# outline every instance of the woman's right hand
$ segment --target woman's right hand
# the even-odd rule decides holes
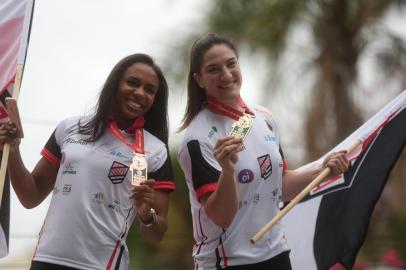
[[[241,138],[237,138],[232,136],[228,136],[218,140],[214,148],[214,156],[219,163],[223,170],[234,170],[234,166],[235,164],[238,160],[238,152],[240,152],[243,146]]]
[[[18,147],[21,141],[21,139],[17,137],[17,130],[16,126],[13,122],[9,121],[8,122],[2,123],[0,126],[0,145],[1,149],[2,149],[5,143],[9,143],[12,150]]]

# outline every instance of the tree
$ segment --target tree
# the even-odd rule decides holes
[[[362,123],[361,111],[356,105],[352,95],[356,88],[357,78],[357,66],[360,56],[369,43],[373,40],[373,30],[389,8],[395,5],[404,6],[406,1],[398,0],[391,1],[385,0],[376,0],[372,1],[364,0],[305,0],[301,1],[291,0],[279,0],[270,1],[256,0],[250,1],[234,0],[232,1],[215,1],[214,7],[207,20],[208,30],[225,34],[239,43],[248,45],[254,50],[261,50],[269,59],[275,63],[285,48],[290,32],[299,24],[306,24],[311,30],[314,48],[316,52],[315,56],[309,53],[311,67],[315,74],[314,84],[311,88],[311,96],[305,126],[305,143],[309,159],[314,159],[347,136]],[[396,59],[389,54],[385,55],[391,60]]]

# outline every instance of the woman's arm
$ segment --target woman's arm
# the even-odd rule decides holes
[[[203,205],[207,215],[216,225],[223,228],[227,228],[232,222],[239,206],[239,195],[234,170],[235,164],[238,160],[238,152],[241,150],[242,140],[234,137],[226,137],[222,139],[219,139],[214,148],[214,155],[222,168],[222,170],[218,181],[216,190],[214,192],[201,196],[201,204]]]
[[[49,163],[45,158],[41,158],[35,167],[32,173],[27,170],[23,163],[19,150],[16,151],[10,153],[10,158],[9,156],[8,170],[12,185],[22,205],[26,208],[33,208],[40,204],[48,195],[53,190],[58,170],[58,169]]]
[[[130,197],[135,200],[135,205],[139,221],[141,226],[140,227],[141,233],[145,239],[153,242],[157,242],[161,241],[168,227],[167,220],[170,196],[170,191],[162,190],[154,190],[155,181],[151,179],[133,188],[133,195]],[[151,209],[154,209],[155,213],[151,213]]]
[[[20,140],[16,135],[17,131],[14,124],[10,122],[0,125],[0,144],[9,143],[10,145],[10,151],[8,165],[9,176],[14,190],[23,206],[27,208],[32,208],[40,204],[52,190],[54,186],[58,170],[58,169],[50,164],[45,158],[41,158],[35,167],[32,173],[27,170],[23,162],[19,148]]]

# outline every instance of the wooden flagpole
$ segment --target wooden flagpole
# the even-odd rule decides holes
[[[325,168],[322,172],[307,185],[288,205],[284,208],[272,219],[255,234],[250,240],[253,245],[260,239],[278,222],[297,204],[316,186],[324,180],[330,173],[330,168]],[[351,153],[357,146],[361,144],[361,140],[357,139],[347,150],[347,154]]]
[[[5,180],[7,169],[8,160],[10,149],[10,144],[6,143],[3,147],[3,148],[0,171],[0,207],[2,206],[1,205],[3,194]],[[20,89],[23,70],[23,64],[19,64],[18,66],[17,64],[16,74],[14,84],[12,97],[16,99],[17,100],[19,95]]]

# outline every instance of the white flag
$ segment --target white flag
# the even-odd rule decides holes
[[[294,270],[327,270],[333,267],[337,269],[352,269],[358,253],[365,239],[370,216],[376,203],[380,196],[391,170],[405,146],[406,140],[406,89],[351,135],[331,151],[336,151],[348,148],[357,138],[363,142],[350,156],[351,167],[347,172],[340,176],[328,179],[312,190],[310,194],[287,214],[283,220],[286,231],[286,236],[291,249],[291,262]],[[312,166],[317,163],[321,163],[323,159],[319,160],[306,166]]]

